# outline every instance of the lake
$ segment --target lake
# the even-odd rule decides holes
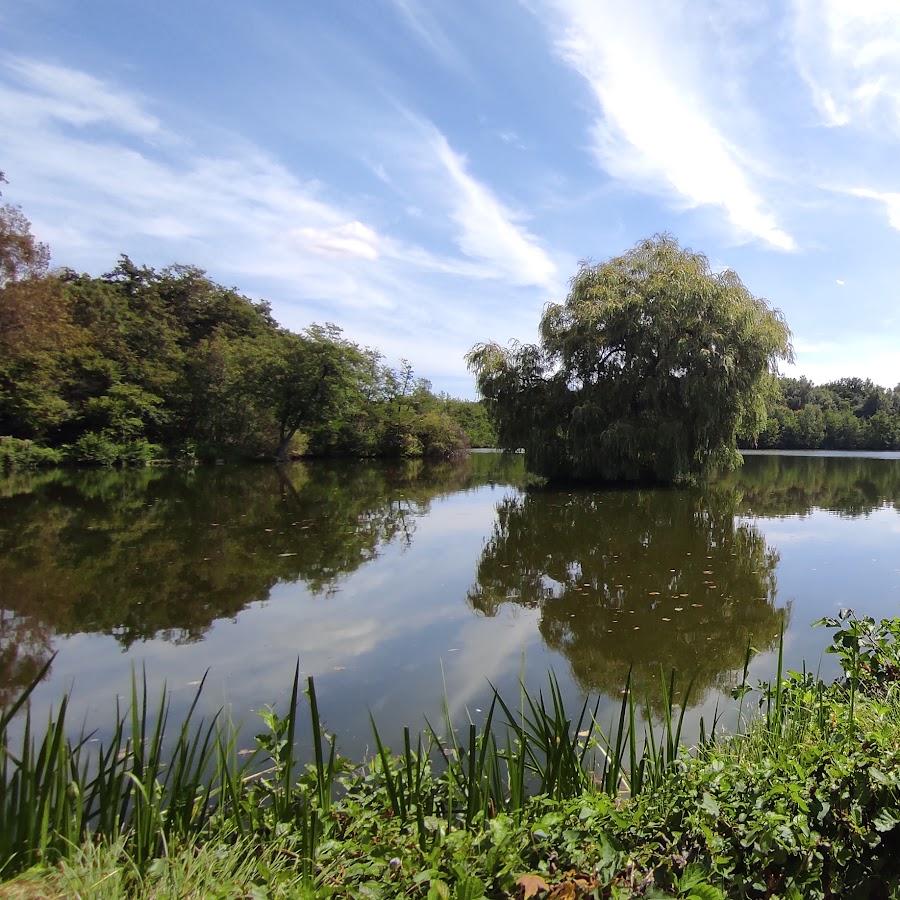
[[[128,696],[132,670],[145,671],[153,689],[166,682],[176,713],[187,706],[199,681],[209,669],[203,703],[208,712],[223,704],[251,742],[260,706],[286,703],[295,664],[314,677],[325,720],[343,753],[358,757],[370,748],[368,710],[395,742],[402,725],[423,726],[423,714],[438,715],[444,693],[455,716],[482,717],[491,683],[515,698],[519,679],[538,687],[552,668],[572,703],[586,692],[601,694],[603,715],[610,714],[632,665],[634,686],[642,695],[657,696],[660,672],[678,671],[682,687],[693,678],[690,721],[728,707],[749,644],[758,650],[752,674],[771,676],[783,628],[786,663],[836,674],[835,659],[822,653],[830,636],[810,623],[845,606],[876,616],[897,615],[900,596],[900,460],[897,455],[751,454],[742,469],[701,489],[524,490],[524,457],[477,452],[455,463],[297,463],[284,468],[265,466],[26,472],[0,480],[0,701],[9,701],[56,652],[49,674],[34,694],[33,707],[43,717],[64,689],[73,688],[72,721],[108,729],[116,695]]]

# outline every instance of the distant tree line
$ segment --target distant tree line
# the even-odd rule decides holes
[[[755,442],[745,437],[741,442],[742,446],[769,449],[900,450],[900,385],[892,389],[883,388],[867,379],[849,377],[818,386],[806,378],[791,378],[781,377],[768,403],[768,413],[766,423]]]
[[[469,446],[493,446],[494,433],[482,404],[435,394],[405,360],[399,370],[385,364],[379,352],[348,341],[334,325],[314,325],[298,333],[277,325],[269,305],[213,282],[199,268],[178,265],[159,270],[138,265],[124,255],[112,271],[100,277],[49,269],[49,249],[34,238],[19,208],[3,204],[0,208],[0,467],[67,461],[106,465],[150,461],[161,458],[202,459],[291,456],[296,454],[403,457],[449,456]]]

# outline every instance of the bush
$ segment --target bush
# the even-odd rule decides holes
[[[32,441],[9,437],[0,437],[0,471],[9,471],[13,469],[24,468],[28,469],[59,464],[62,459],[62,453],[58,450],[41,446]]]
[[[162,457],[163,453],[161,446],[152,443],[143,438],[122,442],[113,440],[104,430],[99,432],[86,432],[74,443],[66,447],[66,459],[81,464],[107,466],[130,464],[147,464]]]
[[[415,425],[417,436],[422,448],[422,456],[447,458],[455,455],[467,449],[469,445],[465,432],[456,421],[444,412],[433,410],[421,415]]]

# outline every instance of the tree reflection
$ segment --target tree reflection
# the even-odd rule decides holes
[[[276,583],[303,582],[312,593],[326,594],[339,588],[341,580],[375,558],[387,544],[412,542],[417,522],[434,498],[487,483],[520,478],[521,464],[502,456],[483,454],[453,463],[329,464],[168,469],[57,471],[0,479],[0,689],[13,690],[28,682],[50,656],[53,635],[89,632],[113,635],[123,646],[154,637],[176,642],[198,641],[216,619],[233,618],[249,604],[265,600]]]
[[[754,526],[734,522],[739,496],[734,490],[710,489],[700,493],[655,490],[560,493],[539,491],[503,500],[498,506],[495,528],[478,564],[476,584],[469,594],[473,608],[492,616],[504,602],[540,609],[540,631],[547,645],[565,655],[582,689],[616,695],[633,664],[633,681],[641,696],[658,697],[658,675],[675,670],[682,682],[695,678],[694,699],[698,700],[710,687],[723,684],[742,663],[748,642],[760,650],[773,646],[785,621],[785,611],[775,608],[777,556]]]
[[[896,460],[858,457],[793,456],[777,455],[751,455],[746,458],[744,466],[727,476],[721,483],[732,487],[741,494],[740,510],[743,514],[765,516],[805,515],[816,509],[825,509],[847,517],[866,515],[885,505],[900,507],[900,465]]]

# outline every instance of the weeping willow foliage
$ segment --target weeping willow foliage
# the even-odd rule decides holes
[[[750,293],[733,271],[713,272],[706,257],[681,247],[671,236],[663,235],[644,240],[624,254],[597,265],[581,264],[564,303],[547,305],[540,324],[540,345],[478,343],[466,357],[498,430],[500,447],[525,450],[528,469],[551,480],[682,482],[739,463],[735,434],[757,434],[766,422],[766,395],[771,391],[778,360],[791,359],[790,333],[781,313]]]

